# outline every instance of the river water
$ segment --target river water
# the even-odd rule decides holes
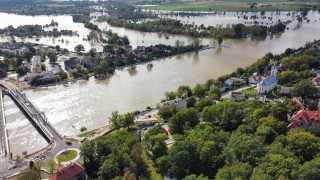
[[[122,113],[145,109],[148,106],[155,107],[158,102],[163,98],[166,91],[174,91],[181,85],[188,85],[193,87],[198,83],[204,83],[207,79],[216,78],[221,75],[232,72],[238,67],[243,67],[250,64],[268,52],[277,53],[281,53],[287,48],[297,48],[304,45],[308,41],[312,41],[315,39],[320,39],[319,28],[320,16],[318,12],[311,12],[307,15],[311,22],[304,22],[300,25],[295,21],[289,24],[289,29],[284,34],[272,36],[262,40],[252,40],[248,39],[234,40],[224,40],[222,46],[218,47],[215,41],[208,39],[203,40],[203,44],[209,44],[216,47],[196,53],[182,55],[153,62],[153,68],[149,68],[145,64],[137,65],[135,69],[126,69],[116,70],[115,74],[106,80],[96,80],[92,77],[87,81],[72,82],[67,85],[60,85],[48,88],[26,91],[29,100],[35,104],[40,110],[45,112],[49,120],[59,131],[68,136],[80,133],[79,129],[83,126],[92,129],[105,125],[109,123],[108,118],[112,112],[117,110]],[[186,36],[171,36],[167,39],[157,33],[145,33],[123,28],[112,27],[106,23],[98,23],[99,27],[113,30],[121,35],[127,35],[134,46],[139,45],[148,45],[161,43],[174,45],[176,40],[184,41],[186,45],[193,39]],[[76,28],[81,37],[86,35],[89,31],[81,24],[72,22],[71,16],[43,16],[29,17],[4,14],[0,14],[0,18],[13,16],[16,18],[15,25],[27,24],[32,22],[48,24],[53,19],[59,23],[59,28],[63,29]],[[193,22],[204,23],[205,26],[223,22],[220,16],[198,16],[189,21]],[[71,38],[69,44],[63,44],[56,40],[55,43],[72,50],[75,44],[83,43],[87,49],[91,47],[90,43],[85,42],[77,38]],[[233,18],[233,21],[229,20],[224,24],[245,22],[242,18]],[[41,43],[54,44],[50,41],[40,40]],[[31,127],[27,132],[33,133]],[[23,19],[31,18],[30,22]],[[232,17],[226,16],[226,20]],[[177,17],[182,19],[186,17]],[[217,18],[217,22],[213,21]],[[0,26],[8,26],[1,24]]]

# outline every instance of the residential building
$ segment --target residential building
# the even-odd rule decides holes
[[[237,102],[246,101],[247,100],[246,95],[245,93],[236,92],[232,92],[231,95],[231,101],[233,102]]]
[[[68,165],[64,165],[59,168],[58,171],[50,176],[49,175],[49,180],[86,180],[85,168],[83,167],[79,164],[75,162]]]
[[[76,68],[76,65],[79,64],[80,64],[80,59],[79,59],[76,57],[72,57],[68,59],[69,60],[64,61],[65,70],[68,71],[72,70],[72,69]]]
[[[233,82],[240,82],[240,83],[244,82],[244,79],[234,77],[230,77],[232,78],[227,79],[224,83],[229,86],[231,86],[235,83]]]
[[[317,42],[311,46],[313,48],[317,50],[320,50],[320,41]]]
[[[248,78],[249,83],[252,84],[256,84],[261,81],[261,76],[256,72],[254,73],[253,74],[253,75]]]
[[[317,77],[313,78],[312,81],[315,86],[320,86],[320,75],[317,75]]]
[[[98,59],[95,57],[87,56],[83,58],[82,61],[81,61],[84,66],[84,67],[89,68],[96,67],[94,66],[98,65]]]
[[[31,72],[36,73],[38,73],[42,72],[41,61],[41,60],[40,56],[33,56],[32,61]]]
[[[40,73],[27,73],[25,80],[29,83],[31,83],[35,78],[37,81],[46,82],[51,81],[55,79],[54,73],[50,71],[44,71]]]
[[[164,106],[168,107],[172,107],[175,106],[178,111],[182,111],[187,109],[187,101],[183,99],[179,98],[173,100],[167,101],[160,103],[160,108]]]
[[[303,127],[301,128],[307,129],[311,129],[318,125],[320,125],[320,114],[314,111],[306,110],[305,111],[304,109],[297,112],[289,119],[290,123],[287,127],[290,128]]]
[[[145,118],[139,119],[135,121],[137,125],[142,126],[146,125],[150,125],[154,124],[158,122],[158,119],[155,117],[151,117],[149,118]]]
[[[254,97],[255,100],[259,100],[265,102],[267,98],[266,99],[266,95],[262,94],[256,94]]]
[[[222,93],[223,92],[226,90],[227,86],[225,83],[221,82],[217,83],[215,83],[210,86],[210,90],[214,88],[214,87],[218,87]]]
[[[271,71],[271,72],[270,76],[264,79],[258,83],[257,84],[257,89],[259,93],[267,93],[273,90],[277,85],[277,81],[276,77],[278,70],[277,65],[276,67],[276,63],[272,66]]]
[[[132,49],[133,50],[131,45],[126,45],[125,44],[124,49],[128,54],[132,53]]]
[[[291,92],[293,89],[293,87],[289,87],[281,86],[280,93],[281,94],[285,95],[286,94],[291,94]]]

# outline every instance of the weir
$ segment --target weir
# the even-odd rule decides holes
[[[35,127],[40,133],[50,144],[55,142],[56,141],[63,140],[63,137],[60,132],[51,125],[44,113],[44,112],[39,111],[27,98],[24,93],[17,89],[13,88],[14,89],[9,89],[6,91],[8,94],[21,109],[32,123]]]

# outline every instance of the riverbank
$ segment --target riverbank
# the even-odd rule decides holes
[[[15,85],[21,90],[34,90],[42,88],[45,88],[62,84],[68,84],[69,82],[73,82],[81,80],[85,80],[88,78],[84,77],[80,77],[82,78],[78,78],[65,81],[58,82],[50,84],[43,85],[37,86],[31,86],[31,87],[24,82],[18,82],[14,80],[11,80],[10,84],[11,83]],[[133,67],[137,65],[146,64],[156,61],[163,60],[167,58],[171,58],[176,56],[180,56],[197,52],[215,48],[214,46],[209,46],[211,47],[205,47],[200,49],[187,52],[181,53],[174,55],[164,57],[156,58],[150,61],[146,62],[141,62],[130,65],[120,66],[121,67],[116,67],[117,70],[121,70],[121,69]],[[87,77],[89,78],[94,76],[95,75],[91,75]]]
[[[266,1],[264,0],[257,3],[253,3],[233,0],[231,1],[222,0],[224,1],[219,1],[209,2],[205,1],[199,2],[192,2],[174,3],[170,2],[161,4],[158,6],[150,6],[145,9],[161,10],[182,11],[226,11],[230,12],[243,11],[255,12],[264,11],[296,11],[307,6],[316,6],[318,9],[320,6],[320,2],[307,2],[301,3],[286,1]]]

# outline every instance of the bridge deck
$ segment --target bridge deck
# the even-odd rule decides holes
[[[24,112],[32,122],[33,124],[36,128],[44,137],[49,143],[53,143],[55,141],[63,140],[63,138],[61,134],[53,127],[47,119],[44,113],[38,110],[27,98],[22,92],[17,89],[10,89],[7,91],[11,97],[18,105]]]

